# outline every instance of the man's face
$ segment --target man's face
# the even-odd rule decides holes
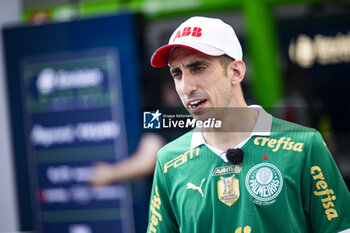
[[[206,119],[209,117],[216,117],[217,120],[220,116],[213,112],[214,108],[232,107],[232,100],[233,96],[232,89],[231,80],[227,75],[227,70],[222,67],[218,58],[208,56],[190,49],[178,47],[180,48],[175,48],[170,57],[170,72],[174,79],[176,90],[183,104],[192,116],[198,119]]]

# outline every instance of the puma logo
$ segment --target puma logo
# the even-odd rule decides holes
[[[202,195],[203,198],[204,196],[204,195],[201,188],[203,184],[204,180],[205,182],[205,177],[202,181],[200,186],[198,187],[195,185],[191,183],[187,183],[187,189],[191,189],[196,190]]]

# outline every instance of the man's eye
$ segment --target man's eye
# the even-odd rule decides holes
[[[178,78],[182,75],[181,74],[180,72],[177,72],[172,74],[173,78]]]
[[[205,69],[205,67],[201,66],[195,66],[195,68],[194,66],[192,70],[195,71],[201,71]]]

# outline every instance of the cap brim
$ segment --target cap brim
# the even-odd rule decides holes
[[[200,53],[204,54],[208,56],[219,56],[225,54],[225,53],[220,50],[207,45],[198,43],[199,44],[193,44],[193,42],[192,41],[191,45],[181,44],[172,44],[163,46],[154,52],[151,58],[151,65],[154,67],[159,68],[167,66],[169,61],[169,55],[173,48],[176,47],[181,47],[191,49]]]

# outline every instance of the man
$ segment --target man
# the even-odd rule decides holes
[[[158,154],[150,205],[148,232],[220,233],[259,232],[275,233],[288,232],[350,232],[350,197],[349,192],[319,132],[315,130],[278,119],[265,112],[260,106],[248,107],[244,99],[240,84],[245,74],[245,65],[242,59],[241,46],[232,28],[220,20],[202,17],[192,17],[178,27],[169,40],[169,44],[158,49],[152,56],[151,63],[154,67],[162,67],[168,65],[178,94],[183,104],[195,119],[202,120],[213,118],[222,122],[220,129],[213,128],[191,131],[163,147]]]

